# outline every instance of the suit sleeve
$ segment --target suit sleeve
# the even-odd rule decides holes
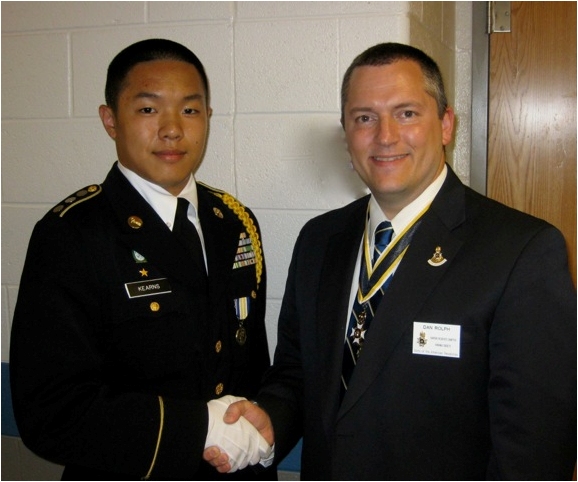
[[[300,235],[295,246],[290,266],[278,324],[278,338],[273,365],[265,376],[263,387],[256,399],[269,415],[272,422],[275,434],[275,461],[281,461],[291,450],[302,435],[302,428],[303,380],[300,337],[300,328],[301,321],[296,299],[298,262],[302,257],[299,252],[303,245],[302,240],[304,236]]]
[[[138,390],[138,384],[129,381],[123,386],[109,384],[104,374],[103,352],[107,349],[97,335],[107,310],[95,271],[91,253],[84,246],[78,231],[65,222],[55,218],[46,218],[38,223],[31,238],[21,282],[11,337],[11,379],[15,415],[20,433],[25,444],[40,456],[59,464],[71,464],[144,478],[151,470],[155,456],[154,475],[158,478],[171,478],[174,470],[195,472],[200,461],[207,429],[207,409],[204,401],[174,400]]]
[[[557,230],[549,227],[542,230],[528,242],[511,273],[509,281],[496,310],[490,333],[490,377],[488,389],[492,445],[492,451],[487,474],[489,479],[548,480],[570,480],[576,459],[576,293],[569,274],[564,240]]]

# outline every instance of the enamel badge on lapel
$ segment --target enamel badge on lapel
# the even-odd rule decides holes
[[[440,246],[435,247],[435,252],[433,256],[428,261],[429,264],[435,267],[443,265],[448,260],[443,257]]]
[[[132,256],[135,262],[138,263],[147,263],[147,261],[145,257],[136,251],[134,250],[132,250]]]
[[[219,208],[215,207],[213,209],[214,214],[218,217],[218,218],[223,219],[223,216],[224,217],[222,212]]]

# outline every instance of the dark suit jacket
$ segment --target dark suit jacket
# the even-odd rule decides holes
[[[147,474],[153,459],[161,422],[159,396],[165,401],[162,436],[152,478],[185,480],[218,478],[218,473],[201,459],[209,420],[205,402],[229,394],[253,397],[269,361],[264,321],[266,294],[266,275],[264,267],[258,283],[256,264],[233,268],[240,242],[250,234],[240,217],[260,235],[256,219],[247,208],[237,212],[223,202],[223,193],[198,183],[199,216],[202,226],[208,263],[208,283],[202,282],[201,266],[197,266],[158,215],[114,166],[103,184],[78,191],[39,221],[31,238],[21,282],[12,331],[10,367],[15,416],[24,443],[38,455],[65,466],[65,479],[139,479]],[[239,325],[233,300],[243,298],[250,301],[249,316],[243,321],[247,332],[247,344],[239,345],[234,338]],[[255,473],[250,470],[226,478],[255,479]],[[266,478],[276,477],[274,470],[259,476]],[[133,221],[135,215],[143,222],[140,227]]]
[[[448,176],[417,231],[380,304],[367,336],[362,354],[341,404],[339,397],[344,335],[352,277],[364,226],[368,197],[314,219],[303,228],[295,247],[280,316],[275,362],[257,399],[272,417],[276,440],[276,456],[283,457],[299,437],[303,435],[302,479],[383,480],[570,479],[576,458],[576,295],[568,270],[566,248],[560,232],[548,224],[483,197],[464,186],[450,169]],[[414,322],[460,325],[460,358],[413,354]],[[448,262],[434,267],[428,263],[438,245]]]

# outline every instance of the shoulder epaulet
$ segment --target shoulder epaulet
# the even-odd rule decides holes
[[[219,194],[226,194],[226,192],[222,190],[209,185],[203,182],[197,180],[196,183],[201,185],[211,192],[211,193],[216,195]]]
[[[102,186],[95,184],[93,184],[79,190],[65,199],[54,207],[51,211],[61,217],[73,207],[98,195],[102,190]]]
[[[263,253],[258,231],[256,226],[251,216],[243,204],[238,201],[235,197],[226,192],[205,184],[203,183],[199,183],[209,190],[210,193],[221,199],[226,206],[240,219],[250,237],[253,250],[254,250],[256,258],[256,270],[257,284],[260,284],[263,266]]]

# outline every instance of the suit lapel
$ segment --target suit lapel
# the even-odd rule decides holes
[[[462,245],[462,239],[451,232],[465,220],[464,187],[449,168],[448,177],[442,189],[423,218],[422,223],[413,237],[412,242],[381,301],[370,329],[360,358],[350,381],[349,389],[343,400],[338,416],[343,416],[358,400],[376,378],[408,330],[413,330],[413,323],[430,295],[448,269]],[[437,246],[442,248],[443,255],[448,261],[442,265],[433,266],[427,262],[433,255]]]
[[[366,197],[345,221],[339,226],[340,230],[330,237],[324,256],[316,319],[318,320],[316,338],[319,344],[318,352],[322,356],[318,359],[320,366],[319,374],[328,374],[330,378],[325,386],[331,387],[335,392],[324,398],[325,404],[321,411],[326,429],[330,430],[334,416],[338,408],[341,383],[341,372],[345,330],[348,317],[351,283],[357,259],[365,222],[365,216],[369,197]]]

